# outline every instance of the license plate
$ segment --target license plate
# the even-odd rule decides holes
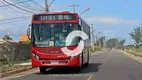
[[[59,62],[55,61],[51,61],[51,64],[59,64]]]

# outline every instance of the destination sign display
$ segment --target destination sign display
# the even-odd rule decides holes
[[[50,14],[46,15],[38,15],[34,16],[34,20],[75,20],[76,19],[75,15],[71,14]]]

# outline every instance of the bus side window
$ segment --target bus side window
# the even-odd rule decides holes
[[[81,26],[79,24],[78,26],[78,30],[81,30]]]

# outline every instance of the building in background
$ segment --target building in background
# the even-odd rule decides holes
[[[0,39],[0,43],[4,43],[5,42],[1,37]]]
[[[25,42],[30,40],[29,39],[27,35],[26,34],[22,34],[21,36],[20,34],[19,43]]]

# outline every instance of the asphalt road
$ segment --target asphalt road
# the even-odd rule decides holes
[[[9,80],[142,80],[142,64],[129,58],[129,57],[122,53],[118,51],[104,51],[104,52],[94,55],[91,58],[89,67],[84,67],[81,72],[75,72],[70,69],[66,68],[67,69],[62,69],[50,70],[49,73],[45,74],[40,74],[39,71],[35,71],[34,70],[32,74],[31,71],[24,74],[27,74],[20,77],[11,79]]]

